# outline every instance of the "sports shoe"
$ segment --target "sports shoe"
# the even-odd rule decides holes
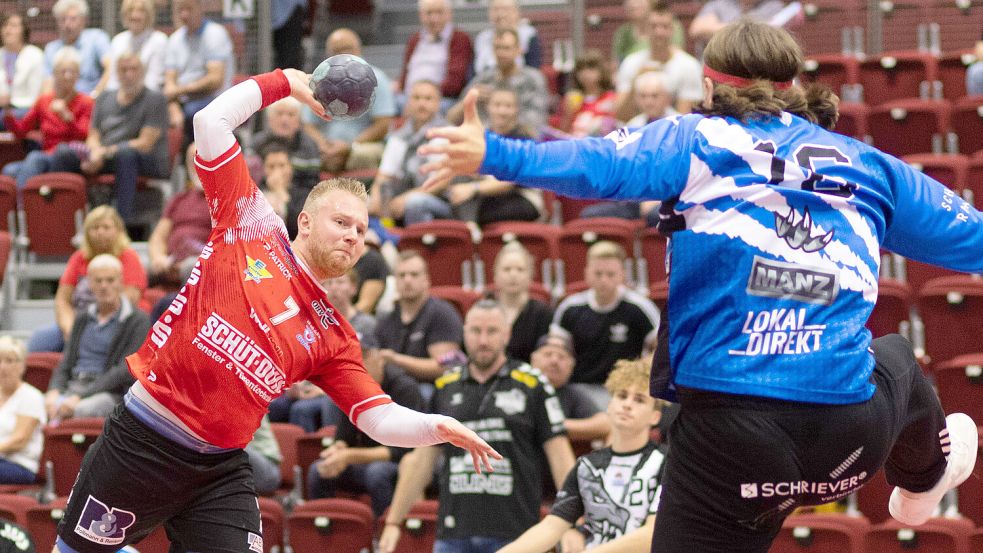
[[[943,451],[948,453],[947,465],[942,477],[936,485],[928,491],[916,493],[895,486],[889,501],[889,510],[893,518],[904,524],[915,526],[925,523],[931,516],[945,494],[965,481],[972,472],[976,462],[978,442],[978,433],[976,424],[968,415],[961,413],[953,413],[946,418],[946,429],[940,434]]]

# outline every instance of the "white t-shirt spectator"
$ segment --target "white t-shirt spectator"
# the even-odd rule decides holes
[[[6,440],[14,433],[18,415],[37,419],[39,423],[34,430],[27,445],[21,450],[7,454],[4,458],[23,467],[37,474],[43,445],[42,428],[46,420],[43,394],[36,388],[29,384],[23,382],[14,393],[0,408],[0,440]]]
[[[145,77],[144,84],[148,89],[158,92],[162,91],[164,80],[164,63],[168,40],[167,35],[160,31],[148,29],[139,35],[134,36],[132,32],[128,30],[122,32],[113,37],[110,46],[109,54],[110,62],[106,70],[109,74],[109,79],[106,86],[106,90],[115,90],[119,88],[119,82],[115,72],[117,59],[125,53],[130,52],[139,52],[139,56],[145,69]]]
[[[186,27],[179,27],[168,39],[165,60],[165,70],[177,70],[177,84],[182,85],[197,81],[207,74],[206,63],[213,61],[221,61],[225,63],[223,83],[220,89],[211,94],[198,96],[192,99],[204,98],[214,96],[231,86],[235,69],[233,45],[230,37],[224,26],[209,20],[204,20],[198,30],[189,36]]]
[[[616,88],[619,93],[627,93],[631,91],[633,81],[641,72],[652,70],[662,72],[664,85],[675,101],[681,100],[699,103],[703,99],[702,80],[702,65],[692,56],[683,51],[673,47],[670,59],[664,63],[652,60],[648,48],[628,55],[619,66],[616,79]]]

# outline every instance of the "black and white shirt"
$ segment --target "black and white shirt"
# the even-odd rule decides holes
[[[557,494],[551,513],[573,524],[583,515],[588,533],[586,544],[588,548],[616,539],[642,526],[648,516],[653,515],[657,512],[661,477],[665,456],[655,443],[650,442],[642,449],[630,452],[616,453],[609,447],[598,450],[578,458],[577,462],[566,478],[562,489]]]

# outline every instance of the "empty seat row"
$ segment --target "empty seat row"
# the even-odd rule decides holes
[[[870,143],[879,149],[898,157],[929,152],[934,153],[959,153],[971,155],[983,150],[983,96],[965,97],[953,103],[946,100],[926,100],[918,99],[896,100],[872,107],[857,103],[841,103],[839,107],[840,116],[834,131]]]

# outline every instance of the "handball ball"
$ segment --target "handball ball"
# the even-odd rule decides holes
[[[342,120],[354,119],[364,114],[371,106],[374,100],[377,81],[375,73],[371,66],[360,57],[348,54],[340,54],[329,57],[319,64],[312,74],[310,84],[314,96],[333,119]]]

